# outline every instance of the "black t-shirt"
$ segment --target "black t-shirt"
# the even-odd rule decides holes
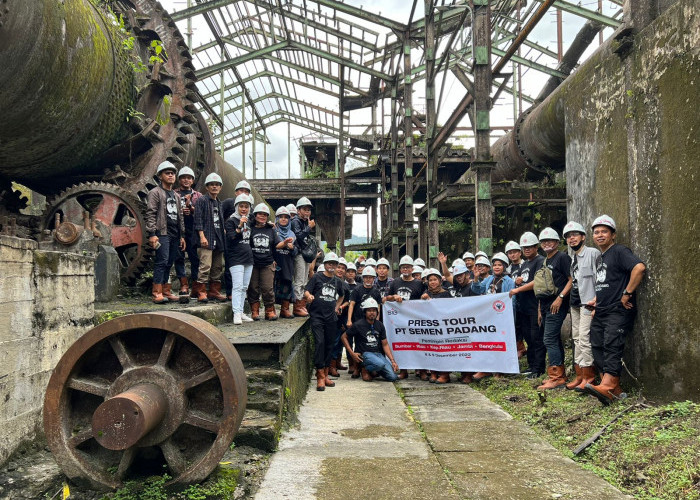
[[[375,299],[379,305],[381,302],[381,293],[377,287],[373,286],[369,288],[364,287],[364,285],[359,285],[350,293],[350,301],[355,301],[352,320],[354,322],[364,317],[364,313],[361,308],[362,303],[368,298],[371,297]]]
[[[337,317],[335,309],[338,298],[344,293],[344,288],[340,279],[334,276],[328,277],[323,273],[315,273],[306,286],[305,290],[315,297],[308,308],[309,313],[313,317],[323,318],[328,320],[337,321]]]
[[[572,277],[572,287],[570,293],[570,306],[575,307],[579,307],[582,305],[578,289],[578,284],[576,276],[578,275],[579,266],[578,259],[578,254],[575,252],[572,261],[571,273]]]
[[[610,247],[596,259],[596,282],[595,286],[596,294],[596,309],[605,309],[617,305],[622,298],[622,294],[629,281],[632,269],[638,264],[643,262],[627,247],[619,244],[615,244]],[[635,295],[630,296],[630,302],[635,303]]]
[[[410,281],[406,281],[402,278],[399,278],[392,281],[390,285],[388,295],[397,295],[401,296],[403,300],[419,300],[424,290],[424,286],[421,280],[414,279]]]
[[[227,259],[233,266],[238,265],[253,265],[253,255],[250,243],[251,231],[250,227],[246,222],[240,233],[236,230],[240,223],[240,219],[235,215],[231,215],[225,222],[226,235],[227,239],[226,252]]]
[[[389,287],[393,280],[392,278],[387,277],[387,279],[383,281],[379,280],[380,279],[375,279],[375,286],[379,291],[382,299],[383,298],[388,294]]]
[[[180,229],[178,219],[178,214],[177,199],[173,190],[164,190],[166,194],[167,235],[173,237],[180,238]]]
[[[542,267],[545,259],[541,255],[537,255],[533,260],[524,260],[520,271],[520,275],[523,279],[521,286],[523,286],[534,280],[535,273]],[[538,301],[534,295],[534,291],[528,291],[517,294],[518,311],[528,312],[532,314],[537,314]]]
[[[550,259],[546,259],[545,264],[552,272],[553,281],[557,289],[557,295],[550,297],[540,299],[540,308],[547,311],[551,305],[565,287],[570,276],[571,262],[571,258],[565,253],[559,251]],[[569,297],[568,295],[563,299],[560,310],[568,310],[569,304]]]
[[[521,259],[521,262],[517,264],[512,263],[508,266],[507,271],[507,272],[515,282],[515,280],[521,274],[521,270],[523,265],[523,261]]]
[[[212,220],[215,238],[215,241],[212,247],[213,250],[224,250],[224,226],[222,222],[222,215],[219,209],[219,204],[215,203],[212,203]]]
[[[257,227],[253,226],[251,229],[250,244],[253,255],[254,267],[263,267],[271,265],[274,261],[274,257],[273,253],[275,247],[280,241],[276,231],[271,225],[267,224],[262,227]]]
[[[372,325],[366,319],[362,318],[353,323],[352,327],[348,329],[346,333],[351,345],[353,336],[355,340],[354,351],[360,354],[367,352],[371,352],[383,354],[382,340],[386,340],[386,331],[384,325],[376,319]]]
[[[181,189],[177,192],[180,196],[180,201],[181,209],[183,213],[183,217],[186,230],[189,233],[193,229],[194,221],[194,215],[192,211],[189,215],[185,215],[184,211],[187,206],[186,196],[190,196],[190,200],[194,191],[192,189],[186,190]],[[190,206],[192,209],[193,205],[190,201]]]
[[[435,293],[431,292],[430,290],[426,290],[426,292],[431,299],[444,298],[451,298],[452,294],[447,290],[443,288],[441,290]]]

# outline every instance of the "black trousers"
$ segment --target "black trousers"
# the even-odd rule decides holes
[[[329,366],[332,358],[332,352],[334,345],[337,332],[337,319],[331,318],[316,317],[312,316],[310,319],[311,328],[313,333],[315,342],[314,365],[316,369],[322,369]]]
[[[631,332],[636,314],[634,310],[627,310],[620,303],[606,310],[597,309],[591,323],[590,332],[591,345],[595,366],[601,374],[606,373],[619,377],[622,370],[622,360],[626,335]]]
[[[519,310],[516,317],[516,321],[520,324],[520,328],[527,346],[527,358],[529,370],[534,373],[545,373],[545,364],[546,350],[543,339],[543,331],[539,326],[537,320],[537,309],[530,311],[523,311]]]

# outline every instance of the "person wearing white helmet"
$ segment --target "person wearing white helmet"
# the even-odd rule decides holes
[[[558,247],[560,242],[559,235],[553,228],[547,227],[539,234],[539,240],[542,248],[546,254],[546,259],[543,266],[550,270],[556,292],[552,296],[539,296],[540,318],[540,328],[543,333],[543,340],[546,348],[548,359],[547,376],[537,390],[545,390],[559,388],[566,385],[566,372],[564,362],[564,350],[561,338],[561,327],[568,312],[569,306],[569,294],[572,285],[571,270],[571,260],[568,254],[559,251]]]
[[[424,260],[420,258],[416,258],[414,261],[414,266],[418,266],[424,269],[427,267],[425,262]]]
[[[251,193],[251,185],[244,179],[236,184],[235,191],[233,197],[227,199],[222,201],[223,220],[226,221],[235,211],[235,201],[239,195],[244,194],[249,196],[251,209],[254,203],[254,198]],[[224,273],[224,283],[227,296],[231,301],[233,284],[230,273]],[[227,256],[225,259],[225,265],[226,269],[230,269],[233,263],[228,260]]]
[[[343,346],[340,337],[345,330],[345,326],[348,316],[348,311],[351,289],[345,280],[345,276],[348,264],[345,258],[340,257],[335,271],[336,277],[340,280],[343,287],[343,300],[340,307],[340,313],[338,317],[338,321],[336,327],[336,336],[333,349],[331,355],[331,361],[329,369],[329,375],[335,377],[340,377],[338,370],[347,370],[347,366],[342,365],[342,352]]]
[[[315,221],[310,218],[312,206],[311,201],[306,197],[301,197],[296,204],[297,216],[291,220],[291,228],[295,235],[296,240],[295,244],[298,250],[294,262],[294,286],[295,300],[293,312],[294,316],[301,317],[309,317],[304,296],[304,289],[308,281],[309,273],[309,263],[305,261],[302,252],[306,243],[310,243],[310,231],[315,228]]]
[[[626,337],[632,330],[636,313],[635,293],[643,278],[646,268],[645,264],[627,247],[616,243],[616,225],[611,216],[603,215],[594,220],[592,227],[594,240],[602,253],[596,262],[596,271],[595,298],[587,302],[587,307],[595,311],[590,330],[590,334],[594,363],[602,377],[601,383],[597,385],[588,382],[585,387],[585,392],[596,397],[605,405],[609,405],[613,400],[623,396],[619,382],[622,366],[622,359]]]
[[[279,318],[275,312],[274,273],[272,266],[275,260],[275,251],[282,249],[293,250],[294,238],[290,236],[283,240],[279,236],[273,225],[269,220],[270,211],[266,203],[259,203],[253,210],[254,221],[251,227],[250,242],[253,258],[253,268],[250,282],[247,292],[247,297],[251,308],[253,320],[258,320],[260,315],[260,300],[261,294],[265,309],[265,320],[274,321]]]
[[[462,257],[469,272],[469,277],[470,281],[474,279],[474,273],[475,257],[473,253],[466,251]]]
[[[335,340],[338,317],[344,296],[344,290],[342,282],[335,276],[335,270],[339,259],[335,253],[329,252],[323,258],[323,272],[316,272],[305,287],[304,298],[309,305],[310,325],[315,341],[314,364],[316,369],[317,391],[323,391],[327,387],[332,387],[336,384],[329,378],[329,371],[333,346]]]
[[[346,327],[350,328],[353,322],[359,319],[363,316],[360,306],[365,300],[371,297],[381,304],[382,298],[381,293],[375,285],[377,274],[373,267],[367,265],[362,272],[362,282],[355,289],[351,291],[348,312],[348,317]]]
[[[194,283],[198,278],[199,259],[197,255],[197,243],[198,239],[194,229],[194,208],[197,200],[202,196],[201,193],[193,189],[195,178],[194,172],[190,167],[186,166],[179,170],[177,175],[178,181],[178,187],[174,190],[180,197],[181,210],[183,214],[185,229],[186,252],[190,265],[190,282]],[[185,303],[189,302],[189,284],[185,270],[185,252],[180,252],[175,261],[175,268],[180,281],[179,303]]]
[[[197,287],[198,302],[206,302],[210,300],[225,302],[228,298],[221,293],[222,287],[221,279],[223,274],[225,242],[223,211],[221,202],[218,197],[222,187],[222,179],[217,173],[210,173],[205,180],[206,194],[199,198],[195,205],[195,214],[194,229],[198,235],[198,256],[200,260],[198,279],[193,285]],[[205,290],[209,282],[209,292]]]
[[[292,202],[285,207],[289,210],[290,214],[290,218],[292,218],[292,219],[297,216],[297,211],[296,207]]]
[[[423,275],[424,269],[419,266],[414,265],[412,269],[412,276],[417,280],[421,280],[425,285],[424,277]]]
[[[250,244],[250,225],[249,221],[252,199],[249,195],[244,193],[237,196],[235,200],[234,211],[225,221],[226,239],[226,262],[230,264],[228,269],[231,277],[232,287],[231,293],[232,297],[233,323],[238,326],[244,322],[253,322],[251,318],[244,313],[244,303],[247,290],[251,278],[253,266],[253,256]]]
[[[404,255],[399,262],[399,267],[400,277],[393,280],[389,287],[388,293],[382,300],[383,302],[390,301],[395,301],[400,303],[406,300],[419,300],[425,288],[422,280],[414,278],[412,274],[413,270],[413,260],[409,255]],[[408,374],[407,370],[402,369],[398,378],[403,379],[407,378]]]
[[[426,289],[420,299],[427,300],[443,298],[452,298],[451,293],[442,286],[443,282],[441,273],[437,269],[431,268],[427,268],[423,271],[422,276],[425,281]],[[450,383],[451,381],[449,372],[431,370],[429,381],[432,383],[441,384]],[[424,374],[419,369],[418,374],[421,378],[424,378]]]
[[[574,369],[577,377],[567,385],[565,389],[583,392],[586,384],[593,383],[595,376],[595,371],[590,341],[590,326],[592,318],[591,312],[583,306],[595,297],[595,263],[600,254],[599,250],[585,245],[586,236],[584,227],[576,221],[570,221],[564,226],[563,235],[573,255],[571,266],[572,287],[570,294],[570,311],[572,327],[572,338],[574,345]]]
[[[376,376],[382,376],[385,380],[393,382],[397,379],[396,372],[398,368],[388,344],[385,327],[379,319],[379,304],[374,298],[368,298],[361,303],[362,317],[353,323],[351,327],[343,333],[341,338],[349,357],[356,365],[361,367],[360,372],[363,380],[370,383]],[[354,342],[354,349],[350,343]]]
[[[505,253],[510,261],[507,267],[506,272],[514,281],[516,287],[523,284],[523,279],[520,272],[523,270],[522,250],[520,246],[517,242],[510,240],[505,247]],[[517,351],[518,359],[524,356],[527,351],[524,340],[524,335],[522,326],[518,319],[518,308],[517,297],[513,297],[512,301],[515,314],[515,330]]]
[[[451,268],[447,266],[447,257],[443,252],[439,252],[437,259],[440,264],[445,281],[443,285],[451,294],[454,297],[466,297],[472,295],[470,284],[471,280],[471,275],[463,259],[455,259],[452,263]]]
[[[369,257],[371,258],[366,259],[365,262],[365,266],[370,266],[376,269],[377,261],[373,258]]]
[[[164,161],[157,167],[157,175],[161,184],[148,192],[145,218],[145,226],[149,239],[149,243],[155,251],[152,292],[153,302],[157,304],[164,304],[170,301],[178,301],[179,297],[171,294],[170,275],[170,268],[181,251],[186,251],[185,231],[184,220],[181,208],[180,197],[173,189],[177,169],[170,161]]]
[[[491,268],[491,264],[486,257],[481,256],[476,259],[474,267],[474,277],[471,283],[472,293],[475,295],[482,295],[486,293],[486,288],[484,285],[485,280],[490,276]]]
[[[357,272],[357,268],[353,262],[348,262],[345,277],[346,277],[346,281],[350,288],[351,292],[357,284],[356,280]]]
[[[295,238],[294,234],[291,230],[290,214],[288,209],[284,205],[275,212],[275,230],[279,239],[283,241],[287,240],[287,244],[275,250],[275,265],[276,263],[274,282],[275,298],[281,303],[280,312],[280,317],[284,319],[293,319],[294,317],[290,308],[293,296],[294,256],[295,249],[294,242]]]
[[[517,308],[516,321],[516,333],[520,329],[527,344],[526,354],[528,365],[527,376],[534,379],[544,374],[545,370],[546,351],[538,321],[539,306],[533,290],[535,273],[541,268],[544,262],[544,258],[538,254],[539,240],[533,232],[526,232],[521,237],[519,243],[525,259],[522,263],[519,278],[521,276],[520,285],[516,282],[516,287],[509,292],[511,297],[517,296],[516,303]]]
[[[377,276],[375,281],[375,285],[378,289],[382,298],[384,298],[388,293],[389,287],[393,279],[389,277],[390,267],[390,262],[385,258],[381,258],[377,260],[376,270]]]

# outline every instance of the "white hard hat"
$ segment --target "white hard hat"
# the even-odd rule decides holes
[[[491,259],[492,263],[497,260],[503,262],[504,266],[508,266],[509,264],[509,260],[507,256],[503,253],[501,252],[497,252]]]
[[[559,234],[554,229],[550,227],[546,227],[540,232],[539,239],[540,241],[545,240],[555,240],[559,241],[560,239]]]
[[[475,264],[478,265],[485,265],[489,267],[491,267],[491,265],[488,259],[488,258],[482,256],[477,259],[476,258]]]
[[[405,255],[400,259],[399,264],[399,266],[405,265],[409,265],[413,266],[413,260],[410,256],[406,255]]]
[[[459,258],[457,259],[456,259],[452,262],[451,267],[455,268],[454,267],[459,265],[466,266],[466,264],[463,259]]]
[[[329,252],[324,256],[323,263],[330,262],[339,262],[339,259],[337,255],[333,252]]]
[[[413,264],[424,268],[426,267],[426,265],[423,259],[419,258],[418,258],[414,260]]]
[[[343,257],[339,257],[338,262],[340,264],[346,265],[347,267],[347,262],[345,258]]]
[[[166,160],[159,164],[157,168],[156,174],[158,175],[165,170],[169,169],[175,171],[173,172],[177,172],[177,168],[175,166],[172,162]]]
[[[348,262],[347,264],[347,268],[348,272],[350,270],[357,271],[355,264],[352,262]]]
[[[282,215],[290,216],[289,210],[284,206],[282,206],[277,209],[275,213],[275,216],[278,217]]]
[[[222,179],[219,174],[215,173],[211,173],[206,177],[205,181],[205,185],[207,185],[210,183],[216,182],[223,185],[223,183]]]
[[[317,269],[317,272],[322,273],[320,272],[325,272],[325,266],[322,264],[320,264]]]
[[[292,202],[285,207],[289,210],[289,213],[293,215],[298,213],[295,205]]]
[[[422,277],[426,278],[432,275],[436,275],[439,279],[443,279],[441,274],[437,269],[433,268],[426,268],[424,272],[423,270]]]
[[[390,268],[390,262],[385,258],[381,258],[377,260],[377,266],[382,265],[384,265]]]
[[[539,244],[539,241],[537,237],[534,233],[530,232],[525,232],[521,237],[519,243],[521,248],[522,247],[527,246],[531,246]]]
[[[573,221],[570,221],[564,226],[562,234],[566,238],[568,233],[571,232],[578,232],[585,235],[586,234],[585,230],[583,226],[577,222]]]
[[[308,206],[312,206],[312,204],[310,200],[306,197],[302,197],[297,201],[296,206],[297,210],[299,207]]]
[[[363,270],[362,272],[362,276],[363,278],[367,276],[375,277],[377,276],[376,272],[374,268],[370,266],[366,266]]]
[[[468,268],[463,264],[459,265],[455,265],[452,271],[453,276],[455,276],[466,273],[468,272]]]
[[[421,277],[423,277],[424,268],[417,266],[414,265],[412,269],[411,274],[421,273]]]
[[[374,308],[378,310],[379,306],[377,302],[374,298],[370,297],[369,297],[362,302],[361,307],[363,310],[368,309]]]
[[[365,265],[368,266],[375,266],[377,265],[377,261],[373,258],[369,258],[365,261]]]
[[[475,258],[484,257],[488,258],[488,256],[485,252],[481,251],[480,251],[475,254]]]
[[[476,257],[470,252],[465,252],[462,257],[464,259],[471,258],[469,259],[473,259]]]
[[[267,205],[263,203],[258,203],[255,207],[253,211],[254,215],[256,213],[264,213],[268,215],[269,216],[270,215],[270,211]]]
[[[250,196],[244,193],[240,194],[235,198],[234,205],[238,205],[238,204],[243,202],[245,203],[252,204],[251,201]]]
[[[593,228],[599,225],[603,225],[608,227],[615,231],[616,231],[616,225],[614,220],[610,216],[606,215],[601,215],[594,220],[591,226]]]
[[[251,191],[251,187],[249,183],[245,180],[242,180],[236,184],[234,192],[240,189],[246,189],[250,192]]]
[[[188,175],[194,178],[195,176],[194,171],[190,168],[191,167],[185,166],[179,170],[177,177],[179,178],[185,175]]]
[[[507,243],[505,247],[505,251],[506,253],[512,250],[515,250],[522,251],[521,247],[520,246],[517,242],[511,240]]]

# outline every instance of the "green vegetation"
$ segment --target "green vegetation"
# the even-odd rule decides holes
[[[639,393],[629,393],[628,398],[608,407],[602,406],[596,399],[565,390],[538,392],[533,388],[540,382],[517,377],[490,378],[472,386],[501,406],[515,418],[526,423],[566,455],[602,477],[625,493],[640,499],[700,499],[700,405],[688,401],[658,406],[644,400]],[[577,456],[572,451],[618,416],[619,416],[595,443]]]
[[[95,319],[95,324],[98,325],[119,317],[126,315],[131,313],[125,311],[118,310],[114,311],[108,311],[98,314]]]

